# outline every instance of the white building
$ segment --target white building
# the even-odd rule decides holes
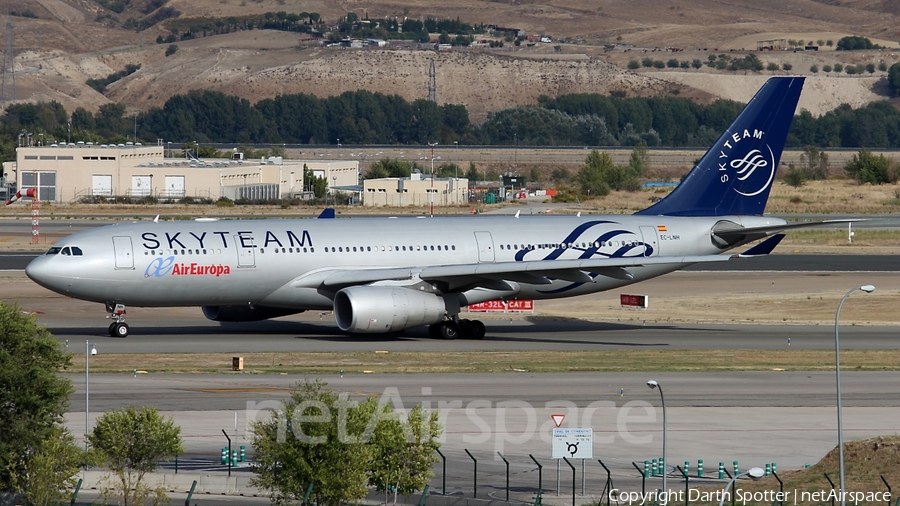
[[[418,173],[414,173],[408,178],[393,178],[371,179],[363,180],[363,205],[375,207],[384,206],[392,207],[419,206],[429,205],[433,202],[435,206],[446,206],[465,205],[469,202],[468,179],[462,178],[437,178],[433,180]]]
[[[11,180],[15,180],[18,188],[37,187],[40,200],[61,203],[76,202],[86,197],[140,197],[153,196],[161,199],[190,197],[217,199],[222,196],[231,198],[268,199],[285,198],[303,194],[305,166],[316,176],[326,178],[330,187],[358,185],[359,162],[355,160],[326,161],[318,160],[287,160],[277,157],[249,160],[165,158],[164,146],[118,145],[95,145],[79,143],[36,147],[18,147],[16,162],[5,163],[3,170]]]

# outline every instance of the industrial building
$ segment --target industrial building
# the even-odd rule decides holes
[[[389,207],[422,206],[433,204],[437,206],[445,206],[466,205],[469,201],[468,179],[462,178],[433,178],[424,176],[419,173],[413,173],[409,178],[393,178],[371,179],[363,180],[363,205],[368,206],[385,206]]]
[[[268,199],[301,197],[305,195],[304,171],[307,167],[317,177],[325,177],[329,188],[352,187],[359,183],[359,162],[355,160],[288,160],[277,157],[250,160],[232,159],[190,159],[166,157],[165,146],[143,146],[139,144],[98,145],[81,142],[46,146],[17,147],[17,160],[3,164],[4,176],[11,182],[15,181],[18,188],[37,187],[40,200],[61,203],[77,202],[101,197],[156,197],[162,199],[178,199],[186,197],[217,199],[222,196],[234,199]]]

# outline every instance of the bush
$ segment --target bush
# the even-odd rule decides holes
[[[825,64],[822,69],[824,71],[822,72],[828,73],[832,72],[832,68],[831,65]]]
[[[666,66],[670,68],[678,68],[679,64],[678,60],[674,58],[671,58],[673,59],[669,59],[666,63]]]
[[[810,72],[816,74],[814,73],[818,73],[819,69],[817,64],[816,66],[815,64],[810,67]]]
[[[178,45],[172,44],[167,47],[167,48],[165,52],[165,56],[167,57],[172,55],[176,53],[178,49]]]
[[[888,82],[890,88],[894,94],[900,96],[900,62],[893,64],[888,72]]]
[[[628,63],[627,67],[632,70],[634,70],[640,68],[640,63],[637,59],[633,59],[628,62]]]
[[[649,57],[646,57],[641,60],[641,65],[644,67],[652,67],[654,62],[653,63],[653,59]]]
[[[778,69],[779,68],[777,64],[773,62],[767,63],[766,70],[771,71],[777,71]]]
[[[845,165],[845,172],[859,183],[882,184],[890,182],[890,162],[881,153],[877,157],[865,148],[861,148],[857,154],[852,156],[851,160]]]
[[[653,63],[653,67],[657,69],[662,69],[665,67],[665,63],[661,60],[654,60]]]
[[[839,73],[843,71],[843,65],[839,63],[838,63],[833,66],[834,73],[835,72]]]
[[[233,201],[227,197],[223,196],[216,201],[216,206],[219,207],[234,207],[235,205],[234,201]]]
[[[793,187],[800,187],[804,185],[807,179],[805,172],[802,168],[795,167],[794,164],[789,164],[789,168],[783,177],[783,182]]]
[[[792,70],[792,64],[788,63],[783,63],[782,65],[782,69],[785,71],[789,71]]]

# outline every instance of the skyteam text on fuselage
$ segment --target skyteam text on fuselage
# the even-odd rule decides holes
[[[216,321],[254,321],[312,310],[333,310],[338,328],[349,333],[387,333],[428,325],[433,336],[483,338],[486,329],[480,321],[459,319],[461,307],[494,299],[552,299],[586,294],[617,288],[684,268],[695,263],[725,261],[734,256],[721,253],[759,239],[776,235],[745,253],[766,255],[782,237],[778,232],[811,224],[789,225],[782,219],[762,216],[804,80],[801,76],[770,78],[672,194],[633,216],[490,216],[292,220],[232,220],[161,223],[141,222],[103,227],[67,236],[27,266],[26,274],[42,286],[71,297],[105,304],[114,321],[108,328],[112,336],[128,336],[124,307],[201,306],[206,317]]]

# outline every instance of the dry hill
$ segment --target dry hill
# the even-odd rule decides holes
[[[574,6],[560,0],[542,2],[467,0],[450,3],[421,0],[400,3],[360,0],[171,0],[165,5],[178,9],[184,17],[213,17],[278,11],[319,13],[330,24],[349,11],[372,17],[391,16],[459,18],[465,22],[502,24],[566,40],[531,47],[507,45],[503,49],[435,51],[401,47],[383,50],[298,47],[298,34],[255,30],[178,42],[178,52],[166,58],[166,45],[156,45],[156,36],[169,34],[159,25],[140,33],[122,28],[128,18],[140,19],[147,0],[130,0],[129,7],[118,16],[92,0],[24,0],[7,9],[33,13],[37,18],[11,16],[16,54],[16,97],[20,100],[58,100],[70,111],[79,106],[93,111],[110,100],[127,104],[131,112],[161,105],[170,97],[197,88],[213,89],[255,101],[280,94],[307,92],[323,96],[359,89],[399,94],[410,100],[425,97],[430,60],[437,64],[438,102],[466,104],[477,122],[490,111],[521,104],[533,104],[537,96],[579,92],[620,92],[632,96],[676,94],[706,101],[719,97],[747,100],[770,72],[739,74],[708,69],[626,70],[628,61],[637,58],[704,60],[712,53],[743,57],[760,39],[837,40],[844,35],[864,35],[881,44],[897,48],[900,37],[900,0],[850,0],[841,2],[804,0],[664,2],[660,0],[589,0]],[[819,74],[804,95],[801,106],[818,115],[845,102],[858,106],[884,96],[884,72],[858,77]],[[811,64],[900,62],[900,53],[891,50],[837,53],[825,46],[817,53],[779,51],[758,54],[766,62],[792,65],[791,74],[809,74]],[[103,78],[130,63],[142,65],[138,72],[110,86],[104,96],[85,85],[87,78]],[[603,50],[603,43],[619,43],[612,51]]]

